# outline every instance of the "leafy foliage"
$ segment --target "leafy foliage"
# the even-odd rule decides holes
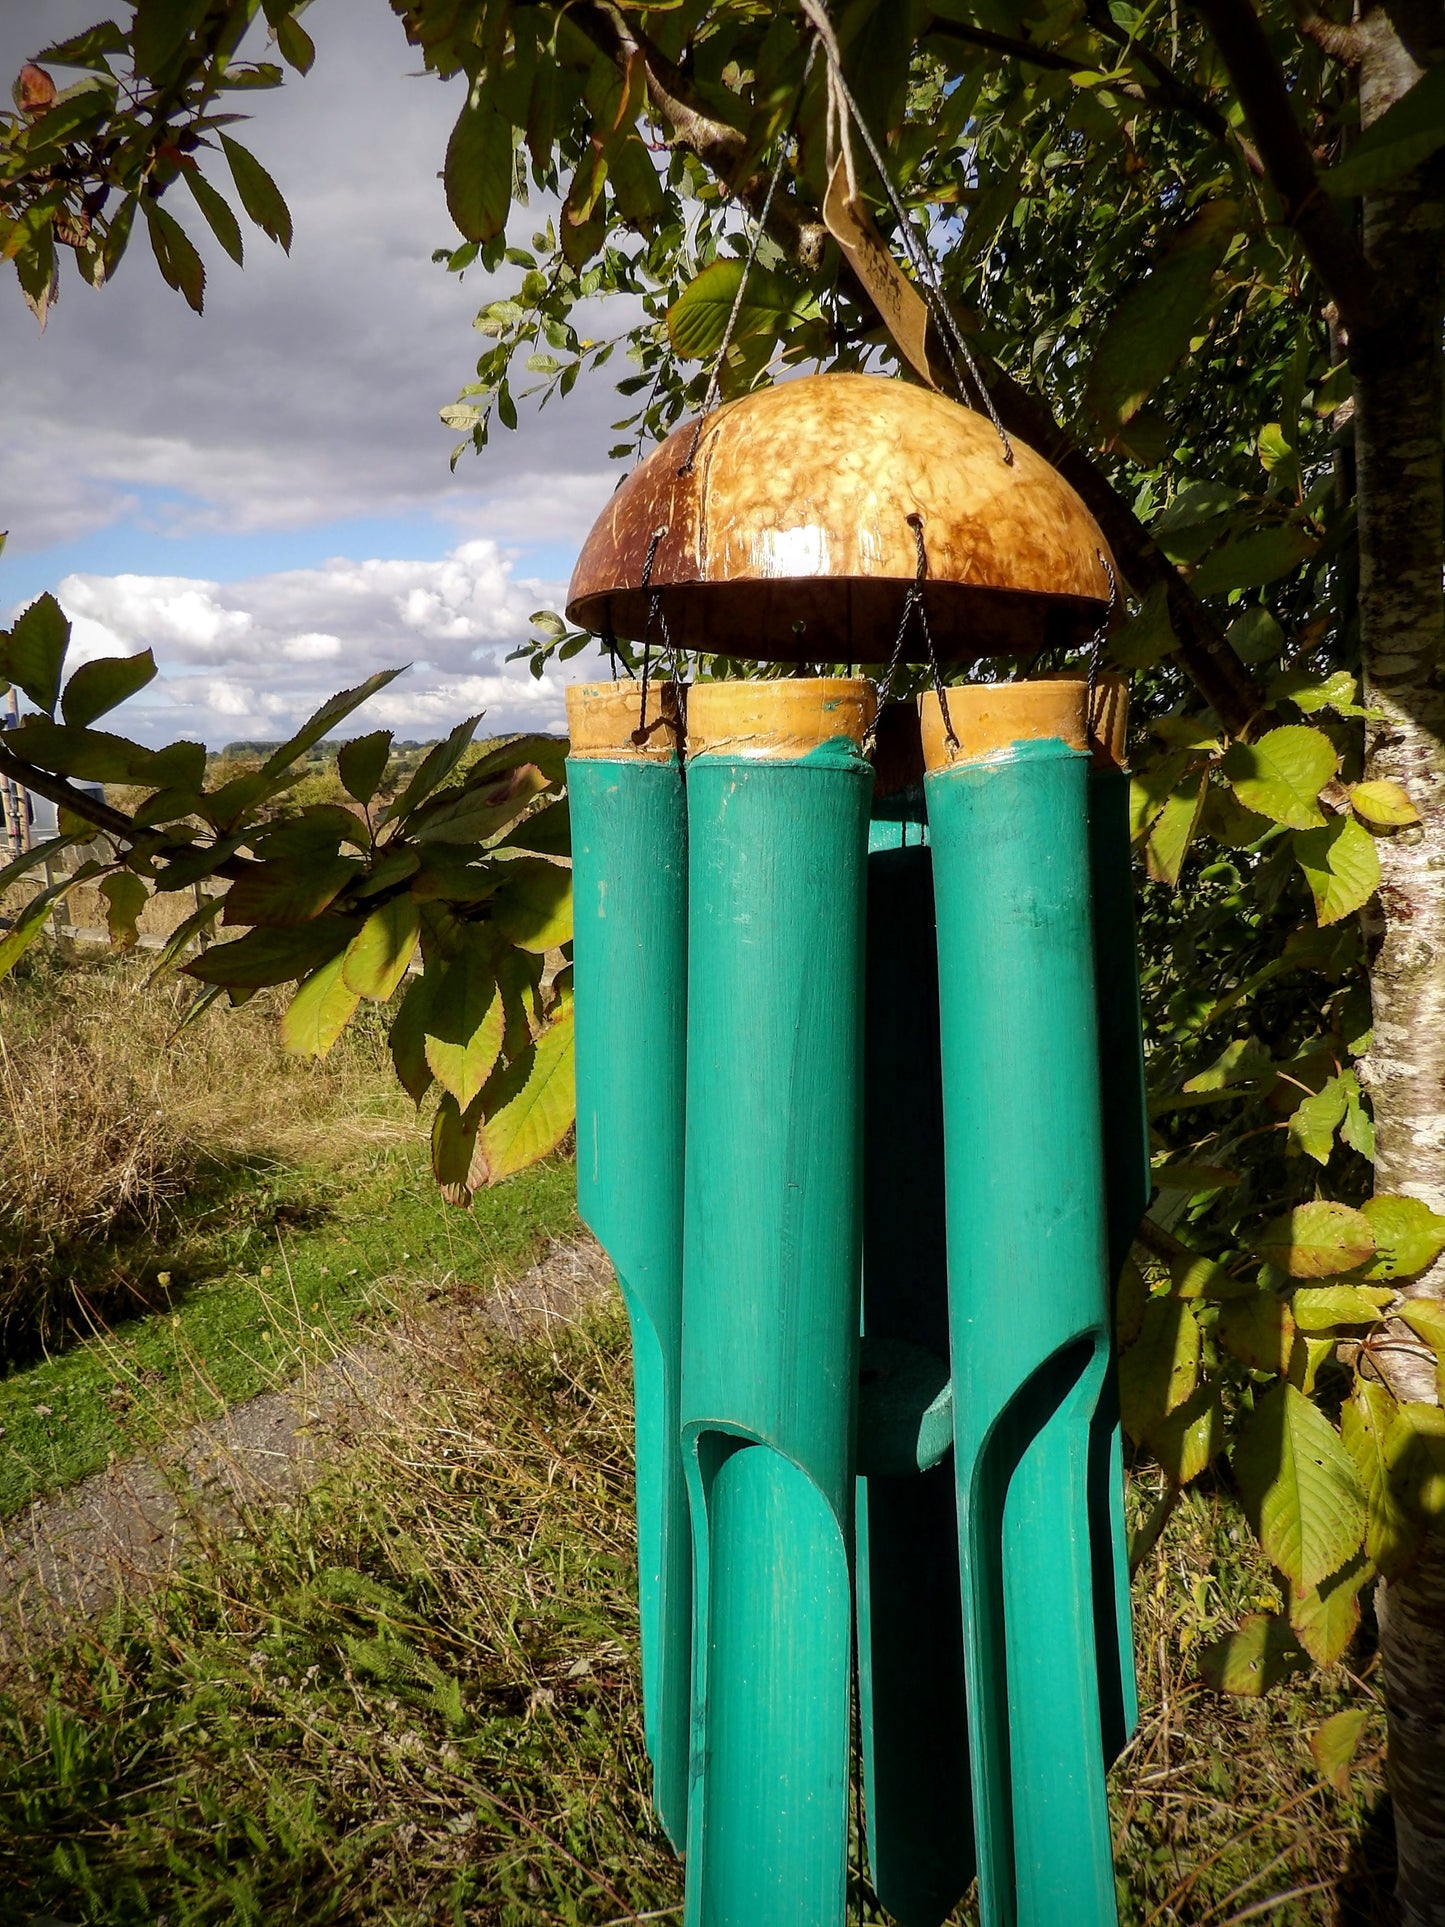
[[[493,1151],[457,1171],[449,1150],[438,1149],[438,1174],[455,1202],[466,1203],[475,1184],[515,1172],[557,1146],[573,1120],[570,1012],[563,978],[543,989],[548,952],[562,965],[570,959],[570,873],[564,851],[536,854],[523,828],[531,816],[560,807],[564,778],[560,744],[522,736],[467,758],[478,718],[468,720],[408,773],[388,778],[392,742],[385,731],[357,739],[340,752],[338,773],[357,801],[286,804],[315,745],[389,680],[391,671],[335,696],[259,765],[209,786],[203,746],[181,742],[157,751],[79,724],[146,683],[155,669],[149,657],[92,663],[63,678],[70,624],[48,595],[31,604],[0,640],[0,663],[38,707],[0,743],[0,763],[75,812],[71,830],[9,865],[2,883],[16,883],[64,846],[93,836],[94,800],[73,788],[73,778],[128,784],[140,797],[129,815],[104,804],[99,812],[106,854],[29,898],[0,942],[1,977],[39,937],[54,901],[86,881],[99,880],[116,949],[135,944],[137,919],[151,893],[204,887],[205,897],[164,950],[152,980],[180,971],[207,987],[192,1012],[223,994],[237,1004],[265,985],[296,985],[282,1020],[283,1042],[300,1056],[323,1057],[365,1001],[387,1005],[413,970],[412,991],[391,1020],[397,1062],[418,1050],[427,1072],[401,1079],[419,1104],[433,1076],[466,1111],[471,1143],[485,1126]],[[218,924],[227,937],[183,963],[188,940]]]

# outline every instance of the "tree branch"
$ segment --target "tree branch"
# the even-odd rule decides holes
[[[1320,186],[1312,152],[1296,120],[1287,82],[1250,0],[1195,0],[1195,4],[1229,73],[1251,129],[1267,175],[1280,198],[1286,223],[1295,231],[1310,262],[1336,305],[1353,343],[1367,335],[1380,318],[1376,279],[1360,244]]]
[[[6,775],[26,789],[63,808],[106,833],[133,842],[139,833],[132,819],[103,801],[73,786],[63,777],[39,770],[15,755],[0,736],[0,774]]]

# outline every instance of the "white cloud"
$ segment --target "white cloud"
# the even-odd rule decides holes
[[[165,576],[71,574],[59,583],[57,596],[73,623],[71,667],[97,656],[153,649],[162,674],[115,718],[115,726],[152,744],[196,735],[215,745],[237,738],[284,736],[338,688],[411,661],[412,671],[372,699],[347,731],[386,725],[422,737],[443,733],[466,715],[484,709],[488,731],[564,729],[564,684],[598,673],[598,656],[591,651],[539,679],[505,657],[529,634],[529,614],[538,607],[561,607],[563,585],[513,577],[511,561],[495,541],[474,537],[439,560],[334,560],[317,569],[289,570],[229,584]]]

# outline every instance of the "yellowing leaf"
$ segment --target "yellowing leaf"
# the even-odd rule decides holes
[[[1325,1720],[1309,1737],[1310,1751],[1319,1775],[1339,1793],[1347,1793],[1349,1785],[1349,1767],[1357,1751],[1368,1715],[1367,1708],[1347,1708]]]
[[[316,971],[302,983],[282,1017],[281,1032],[283,1048],[295,1054],[317,1058],[324,1057],[346,1026],[360,1001],[359,996],[345,984],[343,973],[346,953],[341,953]]]
[[[1304,725],[1288,725],[1269,731],[1255,743],[1233,743],[1223,759],[1222,770],[1244,807],[1290,828],[1307,829],[1325,822],[1318,800],[1319,792],[1335,774],[1338,752],[1321,730]]]
[[[1232,1300],[1221,1307],[1216,1330],[1220,1342],[1239,1360],[1254,1370],[1282,1375],[1287,1371],[1294,1340],[1295,1322],[1289,1306],[1274,1291],[1262,1290],[1245,1299]]]
[[[1370,823],[1385,827],[1408,825],[1420,821],[1419,812],[1402,786],[1386,779],[1356,783],[1350,790],[1351,804],[1357,814]]]
[[[1146,1445],[1173,1485],[1184,1485],[1203,1474],[1225,1443],[1224,1415],[1218,1387],[1210,1383],[1200,1383],[1189,1398],[1149,1428]]]
[[[426,1017],[439,973],[434,963],[430,969],[412,981],[403,997],[389,1034],[390,1049],[399,1082],[418,1106],[433,1081],[433,1074],[426,1053]]]
[[[120,870],[104,878],[99,887],[107,905],[107,924],[112,946],[120,952],[134,947],[138,939],[138,920],[149,899],[149,893],[142,878],[127,870]]]
[[[431,1071],[464,1111],[481,1090],[497,1060],[503,1037],[504,1011],[489,948],[483,939],[470,936],[458,957],[447,966],[425,1017],[425,1056]]]
[[[510,861],[504,870],[504,879],[493,900],[492,918],[498,930],[516,945],[528,951],[542,952],[570,941],[573,929],[571,870],[541,859],[521,858]]]
[[[1333,1149],[1335,1130],[1344,1122],[1348,1107],[1345,1084],[1339,1076],[1328,1079],[1319,1092],[1302,1100],[1291,1116],[1288,1126],[1290,1141],[1322,1165],[1327,1164]]]
[[[1294,1319],[1299,1329],[1307,1333],[1328,1331],[1339,1327],[1375,1323],[1381,1315],[1383,1305],[1388,1303],[1394,1293],[1341,1284],[1317,1289],[1301,1288],[1295,1292],[1293,1300]]]
[[[1353,1394],[1341,1411],[1341,1438],[1354,1466],[1366,1503],[1365,1553],[1386,1578],[1396,1577],[1412,1563],[1420,1544],[1421,1528],[1406,1510],[1396,1484],[1395,1466],[1409,1429],[1396,1430],[1398,1407],[1385,1389],[1372,1381],[1357,1377]]]
[[[1438,1359],[1445,1360],[1445,1303],[1438,1298],[1421,1296],[1403,1300],[1396,1308],[1396,1315],[1426,1344],[1434,1351]]]
[[[1266,1552],[1297,1590],[1310,1590],[1339,1569],[1362,1547],[1366,1522],[1364,1498],[1351,1459],[1334,1428],[1314,1404],[1287,1382],[1279,1382],[1259,1400],[1236,1441],[1231,1460],[1248,1517]]]
[[[473,1187],[473,1171],[481,1113],[479,1104],[463,1112],[451,1092],[444,1092],[434,1116],[431,1135],[431,1149],[433,1173],[445,1201],[459,1209],[469,1205]]]
[[[1285,1620],[1277,1615],[1254,1614],[1245,1618],[1235,1632],[1226,1635],[1200,1653],[1200,1671],[1206,1683],[1215,1690],[1243,1697],[1261,1697],[1307,1662]]]
[[[420,936],[420,909],[408,896],[393,898],[371,914],[348,948],[344,961],[344,975],[347,987],[372,1001],[386,1002],[406,975]]]
[[[1365,1267],[1364,1276],[1371,1279],[1392,1279],[1414,1277],[1428,1268],[1445,1248],[1445,1215],[1437,1214],[1421,1199],[1403,1195],[1380,1194],[1370,1199],[1360,1208],[1372,1227],[1375,1240],[1375,1255]]]
[[[1400,1405],[1387,1443],[1392,1487],[1412,1513],[1430,1528],[1436,1528],[1445,1517],[1445,1407],[1421,1402]]]
[[[1198,822],[1207,771],[1201,765],[1188,772],[1168,797],[1152,824],[1145,846],[1146,871],[1150,878],[1174,886],[1177,882]]]
[[[575,1119],[574,1042],[572,1007],[569,1003],[541,1034],[520,1064],[526,1069],[526,1080],[515,1096],[485,1122],[480,1139],[490,1183],[520,1171],[555,1149]]]
[[[1319,1666],[1330,1666],[1343,1655],[1360,1622],[1359,1591],[1371,1574],[1371,1566],[1362,1553],[1357,1555],[1338,1571],[1307,1592],[1290,1589],[1289,1620],[1301,1644]]]
[[[1352,817],[1340,817],[1326,827],[1297,833],[1293,840],[1294,853],[1314,896],[1317,920],[1321,926],[1334,923],[1360,908],[1376,892],[1380,878],[1379,858],[1373,837]]]
[[[1375,1236],[1368,1217],[1338,1202],[1316,1201],[1298,1207],[1267,1226],[1256,1241],[1256,1248],[1266,1260],[1295,1278],[1333,1277],[1363,1264],[1375,1251]]]
[[[1175,1297],[1152,1297],[1145,1308],[1139,1338],[1123,1353],[1118,1370],[1122,1424],[1134,1442],[1142,1442],[1155,1425],[1191,1397],[1198,1380],[1201,1340],[1198,1322],[1191,1307]]]

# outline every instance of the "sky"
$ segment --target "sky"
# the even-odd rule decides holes
[[[531,610],[561,606],[575,553],[618,478],[607,462],[611,421],[628,412],[605,379],[588,381],[448,470],[455,435],[437,417],[475,371],[474,313],[506,288],[473,271],[460,279],[431,262],[433,249],[457,245],[438,177],[459,91],[422,72],[385,0],[316,0],[305,21],[319,48],[313,71],[268,94],[236,97],[254,116],[237,134],[276,176],[295,218],[290,258],[243,218],[245,268],[230,263],[185,197],[186,226],[208,265],[205,315],[199,318],[160,280],[142,230],[110,286],[96,293],[63,261],[61,294],[41,335],[7,266],[0,273],[0,523],[10,534],[0,565],[0,620],[50,588],[73,620],[72,662],[152,647],[162,673],[111,724],[153,745],[184,735],[210,743],[283,736],[332,691],[400,662],[413,668],[347,723],[347,733],[389,725],[405,738],[436,735],[483,707],[483,732],[563,728],[563,682],[596,673],[590,652],[539,682],[506,655],[527,635]],[[0,9],[0,85],[40,46],[101,17],[105,0],[5,0]],[[218,186],[231,187],[218,156],[205,164]]]

